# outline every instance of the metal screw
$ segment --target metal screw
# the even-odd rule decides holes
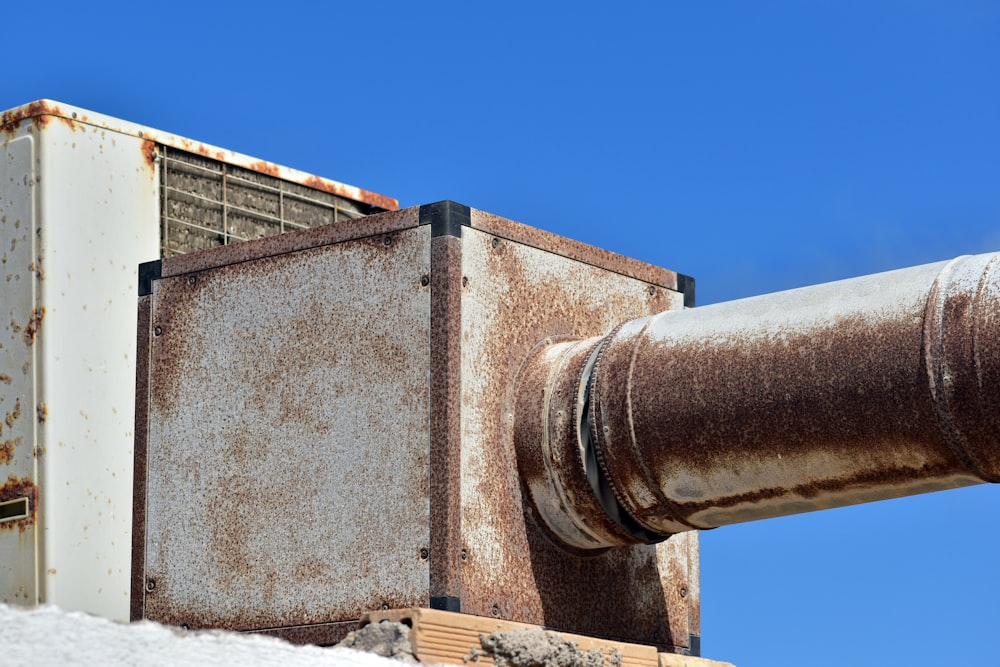
[[[391,245],[392,243],[392,237],[387,235],[383,238],[383,245],[387,247]]]
[[[500,615],[500,609],[498,605],[494,603],[491,607],[491,615],[494,617],[499,617]]]
[[[460,557],[462,561],[466,561],[468,559],[468,555],[467,550],[463,549],[461,552]]]
[[[156,585],[154,580],[150,579],[147,579],[145,586],[145,588],[146,592],[150,593],[154,591]]]
[[[421,278],[421,285],[425,287],[429,285],[430,279],[428,275],[423,275]]]
[[[187,624],[181,624],[180,628],[181,627],[184,630],[190,630],[190,626]]]
[[[155,327],[154,328],[154,335],[157,336],[161,336],[163,331],[161,326],[157,326]]]
[[[421,548],[420,551],[420,559],[423,560],[427,560],[429,556],[429,550],[426,548]]]
[[[500,242],[499,238],[494,237],[491,242],[491,244],[493,248],[497,248]]]
[[[189,285],[194,285],[197,281],[197,280],[196,276],[192,275],[188,277],[187,281]]]
[[[680,592],[680,596],[683,598],[687,597],[688,591],[687,587],[681,587]]]

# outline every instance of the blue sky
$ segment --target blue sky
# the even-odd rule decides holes
[[[1000,4],[966,1],[627,3],[308,3],[289,0],[279,3],[46,3],[45,12],[6,28],[0,108],[46,97],[168,131],[396,197],[404,207],[448,198],[694,276],[703,304],[1000,248]],[[703,654],[740,665],[1000,665],[1000,570],[997,565],[1000,489],[977,488],[719,529],[702,535]]]

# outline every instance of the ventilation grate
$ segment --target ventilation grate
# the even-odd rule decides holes
[[[161,173],[161,212],[162,238],[161,255],[165,257],[357,218],[382,210],[366,204],[198,155],[159,145]]]

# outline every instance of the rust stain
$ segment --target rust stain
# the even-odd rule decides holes
[[[12,384],[13,380],[11,376],[5,373],[0,373],[0,382],[1,382],[8,385]]]
[[[13,412],[8,412],[5,419],[5,422],[9,429],[11,428],[16,420],[20,417],[22,409],[20,399],[16,399],[15,406]]]
[[[0,116],[0,127],[4,133],[11,135],[18,129],[24,120],[31,119],[34,127],[43,129],[54,117],[74,131],[82,129],[76,120],[64,112],[57,106],[41,99],[18,109],[5,112]]]
[[[24,330],[23,338],[26,345],[30,347],[34,342],[36,337],[39,332],[46,312],[44,307],[36,307],[33,310],[28,323]]]
[[[144,139],[142,142],[142,152],[144,161],[151,171],[154,172],[157,158],[157,144],[153,141]]]
[[[37,518],[37,511],[38,489],[36,484],[28,478],[20,478],[15,475],[10,475],[4,485],[0,487],[0,502],[3,502],[28,497],[29,517],[19,520],[0,523],[0,531],[17,529],[22,532],[35,525]]]
[[[277,178],[279,177],[280,169],[278,165],[265,161],[260,160],[249,165],[249,168],[254,171]]]
[[[8,464],[13,458],[15,448],[18,443],[17,440],[5,440],[0,446],[0,465]]]
[[[309,176],[301,182],[305,186],[354,200],[358,200],[373,206],[390,211],[395,211],[399,209],[399,205],[396,199],[365,190],[347,187],[335,182],[316,176]]]
[[[38,423],[40,424],[44,424],[48,417],[48,410],[46,405],[44,402],[40,402],[36,410]]]

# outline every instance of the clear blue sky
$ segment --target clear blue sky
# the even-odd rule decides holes
[[[702,304],[1000,248],[1000,3],[963,1],[611,3],[243,2],[230,7],[202,2],[13,4],[5,14],[2,109],[46,96],[397,197],[404,206],[451,199],[695,276]],[[975,488],[721,529],[702,535],[703,654],[745,667],[807,665],[1000,665],[1000,568],[997,563],[1000,487]]]

